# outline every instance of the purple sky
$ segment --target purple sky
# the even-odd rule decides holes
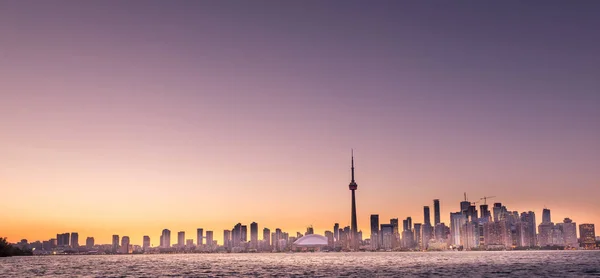
[[[0,222],[8,223],[8,239],[26,236],[33,229],[49,236],[61,229],[86,231],[107,242],[112,233],[135,235],[170,227],[175,230],[205,226],[219,231],[241,221],[300,230],[313,223],[318,232],[350,221],[349,162],[350,147],[355,149],[357,167],[359,227],[366,231],[369,213],[380,213],[383,222],[392,217],[422,219],[422,207],[436,197],[442,199],[442,221],[457,209],[464,190],[475,200],[493,194],[511,210],[535,210],[540,221],[543,205],[552,209],[555,223],[568,216],[579,222],[599,223],[600,148],[600,1],[57,1],[4,1],[0,2],[0,158],[0,186],[10,199],[0,205]],[[40,205],[22,209],[22,198]],[[88,206],[101,199],[103,206]]]

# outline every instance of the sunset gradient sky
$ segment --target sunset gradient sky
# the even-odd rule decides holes
[[[539,223],[544,206],[551,209],[554,222],[570,216],[576,223],[600,223],[600,1],[57,1],[0,1],[0,235],[13,242],[21,239],[46,240],[61,232],[79,232],[81,245],[87,236],[94,236],[97,243],[109,243],[112,234],[131,236],[132,244],[141,244],[143,235],[149,235],[157,246],[161,230],[184,231],[194,240],[196,227],[212,230],[220,243],[224,231],[239,222],[296,233],[311,224],[319,234],[337,222],[344,226],[350,224],[350,149],[355,148],[358,225],[368,236],[369,214],[378,213],[383,224],[391,218],[412,216],[414,222],[423,222],[423,205],[433,206],[432,199],[441,198],[442,220],[448,223],[449,213],[457,211],[465,190],[474,202],[484,196],[498,196],[488,202],[502,202],[510,210],[535,211]]]

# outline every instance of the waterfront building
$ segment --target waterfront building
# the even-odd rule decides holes
[[[181,248],[185,247],[185,233],[184,231],[180,231],[179,233],[178,231],[178,237],[177,246]]]
[[[212,248],[214,245],[213,231],[206,231],[206,245],[210,248]]]
[[[461,212],[457,212],[455,213],[450,213],[450,220],[452,245],[456,246],[460,246],[461,244],[461,227],[463,227],[466,222],[466,218],[465,213]]]
[[[87,237],[86,240],[86,248],[91,249],[94,247],[95,243],[94,237]]]
[[[117,253],[117,252],[119,248],[119,235],[113,235],[112,238],[112,251],[113,253]]]
[[[551,214],[550,209],[544,208],[542,214],[542,223],[551,223]]]
[[[441,217],[440,210],[440,201],[439,199],[435,199],[433,200],[434,204],[434,226],[436,226],[441,223],[440,218]]]
[[[171,231],[167,229],[165,229],[162,231],[161,238],[161,242],[160,246],[163,248],[170,248],[171,246]]]
[[[78,233],[77,232],[73,232],[72,234],[71,232],[71,239],[70,246],[75,249],[79,247]]]
[[[203,245],[203,241],[204,233],[203,228],[197,228],[197,238],[196,243],[197,241],[197,246],[200,247]]]
[[[585,249],[595,249],[596,247],[595,232],[595,228],[594,224],[580,224],[579,227],[579,231],[580,237],[581,247]]]
[[[266,228],[264,228],[263,231],[263,238],[264,244],[266,248],[270,248],[271,244],[271,234],[270,229]]]
[[[148,235],[144,235],[146,236],[143,236],[143,243],[142,250],[146,251],[149,250],[149,249],[151,245],[150,237]]]

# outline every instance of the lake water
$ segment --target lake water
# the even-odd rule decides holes
[[[45,256],[0,258],[0,277],[28,277],[37,276],[60,277],[211,277],[258,276],[330,277],[334,276],[355,277],[459,276],[474,277],[529,277],[533,276],[554,277],[600,277],[600,251],[522,251],[500,252],[452,252],[368,253],[284,253],[262,254],[202,254],[150,255],[106,255],[84,256]]]

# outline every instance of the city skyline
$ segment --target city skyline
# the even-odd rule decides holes
[[[115,236],[118,243],[120,236],[127,236],[127,241],[134,245],[145,246],[144,241],[148,240],[149,246],[154,247],[169,247],[172,245],[178,245],[182,242],[184,243],[189,240],[193,240],[194,244],[198,244],[198,237],[206,241],[207,233],[216,234],[222,236],[212,236],[213,240],[219,245],[224,245],[222,231],[228,232],[231,234],[237,229],[239,229],[238,233],[243,232],[247,238],[242,242],[250,242],[253,237],[252,230],[246,228],[261,224],[253,221],[251,222],[241,221],[234,225],[230,225],[235,227],[227,230],[227,226],[214,230],[203,228],[206,226],[197,227],[192,230],[182,229],[177,229],[170,227],[164,227],[158,237],[151,233],[144,232],[139,242],[133,237],[116,233],[110,235],[111,240],[106,242],[100,241],[93,235],[85,235],[82,239],[86,237],[97,244],[107,244],[112,243],[114,246]],[[394,221],[393,226],[397,228],[399,233],[406,230],[406,224],[410,227],[414,225],[426,225],[427,221],[424,219],[432,218],[430,214],[424,213],[421,215],[411,215],[403,217],[399,216],[381,217],[380,213],[371,213],[367,222],[368,226],[365,230],[359,228],[358,230],[362,235],[362,239],[369,238],[374,228],[373,221],[376,221],[377,225],[390,225],[385,223],[389,218],[389,221]],[[295,233],[302,233],[308,229],[315,234],[325,234],[335,228],[332,222],[329,228],[323,227],[315,228],[311,224],[297,230],[282,228],[278,226],[257,226],[257,234],[255,235],[257,240],[264,240],[264,234],[259,237],[260,232],[265,228],[273,231],[278,230],[284,231],[292,235]],[[560,221],[571,219],[570,217],[558,218],[557,215],[561,215],[554,212],[550,215],[550,208],[543,208],[538,215],[538,217],[533,216],[535,220],[535,229],[540,225],[547,223],[561,223]],[[81,240],[77,240],[73,239],[73,235],[79,238],[79,232],[68,232],[64,231],[56,234],[56,239],[60,247],[61,244],[73,246],[74,242],[81,246]],[[443,209],[440,213],[440,223],[448,227],[453,227],[452,214],[461,213],[461,207],[457,201],[455,209],[448,212],[448,221],[443,221],[444,217],[441,216],[444,215]],[[25,239],[31,242],[48,240],[49,238],[36,239],[22,238],[13,241],[16,242]],[[170,240],[165,246],[162,242],[162,238],[165,234],[166,232]],[[399,227],[398,218],[406,218],[403,229]],[[438,200],[441,204],[441,199],[433,199],[431,203],[422,207],[431,207]],[[339,221],[334,224],[341,224],[337,227],[342,228],[345,226],[349,228],[352,224],[343,224]],[[498,212],[493,211],[493,218],[490,209],[488,216],[492,219],[496,218]],[[594,225],[597,223],[587,222],[578,222],[578,225]],[[479,201],[474,202],[469,202],[469,204],[477,205],[474,210],[479,210]],[[436,225],[435,221],[430,221],[433,225],[430,224],[432,228]],[[513,212],[513,207],[506,203],[510,208],[509,212]],[[527,210],[521,212],[534,212],[535,215],[535,210]],[[579,236],[579,227],[575,229]],[[494,205],[498,204],[501,205],[504,203],[496,203],[495,201]],[[545,221],[551,217],[550,222]],[[202,233],[202,237],[198,236]],[[60,238],[64,235],[64,239]],[[208,245],[208,242],[203,243]],[[478,213],[482,213],[480,210]],[[408,220],[408,224],[405,222]]]
[[[439,199],[440,221],[447,224],[466,191],[471,202],[489,195],[518,211],[534,211],[540,224],[544,206],[552,209],[553,218],[600,224],[600,173],[600,97],[599,2],[535,1],[460,2],[393,1],[364,5],[362,1],[147,1],[56,1],[3,1],[0,10],[0,187],[5,198],[0,203],[0,235],[12,242],[25,238],[42,240],[58,233],[78,232],[80,241],[92,235],[96,242],[112,242],[112,235],[128,235],[132,244],[139,244],[148,231],[155,246],[163,228],[192,235],[198,227],[215,232],[216,239],[234,223],[258,223],[262,226],[296,232],[312,225],[320,235],[337,221],[342,227],[351,226],[348,154],[353,147],[357,156],[356,174],[361,186],[356,198],[358,230],[369,231],[371,214],[379,214],[381,223],[411,216],[415,224],[429,205],[432,224],[436,221],[433,199]]]

